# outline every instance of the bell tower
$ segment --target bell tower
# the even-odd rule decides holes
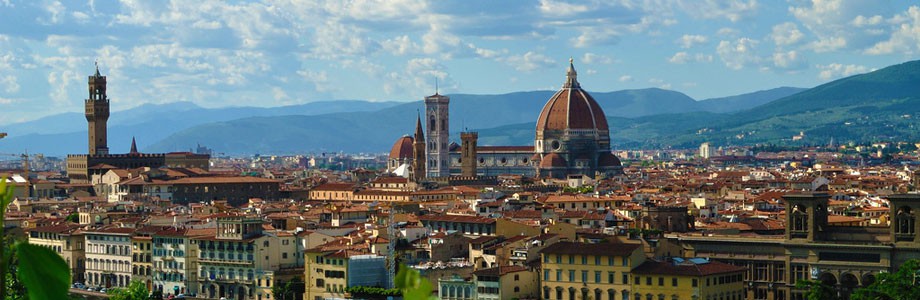
[[[814,242],[824,239],[824,232],[828,224],[828,213],[827,209],[829,202],[829,196],[826,192],[820,191],[810,191],[784,195],[783,199],[785,203],[786,215],[786,227],[785,240],[790,241]]]
[[[428,138],[426,145],[427,162],[428,178],[447,177],[450,175],[448,162],[449,158],[449,107],[450,98],[437,93],[425,98],[426,114],[426,119]]]
[[[462,143],[461,148],[461,176],[468,177],[473,177],[477,176],[477,150],[478,132],[461,132],[461,139]]]
[[[96,62],[96,70],[94,75],[88,77],[88,85],[89,97],[85,101],[85,114],[88,124],[88,142],[90,155],[104,155],[108,154],[107,139],[107,121],[109,117],[109,112],[110,104],[106,94],[106,77],[101,75],[98,66]]]

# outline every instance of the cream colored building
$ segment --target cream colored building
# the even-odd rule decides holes
[[[35,228],[29,231],[29,243],[50,248],[61,255],[71,270],[71,277],[74,282],[84,282],[85,257],[84,246],[84,237],[80,231],[80,225],[74,224],[61,224],[52,226],[40,227]]]
[[[135,230],[134,228],[109,227],[85,231],[86,270],[85,275],[87,286],[110,287],[127,287],[132,277],[132,236]]]
[[[640,244],[632,244],[606,243],[592,244],[568,242],[559,242],[540,250],[542,262],[541,273],[541,299],[548,300],[571,300],[586,299],[599,300],[630,299],[631,291],[631,270],[645,262],[645,257]]]
[[[270,299],[273,284],[287,274],[302,274],[303,268],[302,254],[298,252],[298,241],[293,234],[283,231],[264,231],[262,218],[255,217],[233,216],[217,218],[217,235],[202,237],[193,237],[191,243],[197,246],[198,252],[197,281],[199,297],[214,298],[225,297],[229,299]]]

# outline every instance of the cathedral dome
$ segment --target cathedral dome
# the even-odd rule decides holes
[[[413,146],[414,140],[411,136],[406,135],[397,140],[393,146],[390,152],[389,157],[391,159],[407,159],[413,157]]]
[[[551,153],[545,156],[544,156],[540,163],[540,168],[548,168],[563,167],[561,168],[567,167],[566,160],[560,155],[556,153]]]
[[[621,166],[621,162],[620,161],[616,156],[609,152],[604,152],[602,153],[601,153],[598,159],[598,166],[601,167],[617,167]]]
[[[536,131],[541,132],[547,130],[586,129],[594,129],[605,132],[609,130],[605,115],[598,103],[586,92],[582,89],[577,81],[577,75],[570,58],[570,66],[567,73],[567,78],[563,87],[550,98],[545,105],[537,121],[537,126]]]

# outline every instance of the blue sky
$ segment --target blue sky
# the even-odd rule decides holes
[[[0,121],[17,122],[63,112],[80,112],[86,93],[86,76],[91,75],[96,58],[109,83],[108,93],[115,111],[147,103],[190,101],[205,107],[240,106],[279,106],[334,99],[417,100],[433,92],[436,77],[442,93],[490,94],[558,88],[563,82],[567,60],[573,56],[582,86],[593,92],[656,87],[681,91],[697,99],[731,95],[782,86],[811,87],[828,81],[915,59],[920,51],[920,4],[913,1],[865,1],[861,0],[781,1],[628,0],[570,1],[435,1],[413,0],[371,1],[265,1],[261,2],[96,0],[88,2],[0,0]]]

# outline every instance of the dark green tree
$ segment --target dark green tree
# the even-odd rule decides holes
[[[856,290],[850,299],[859,300],[881,300],[890,299],[894,300],[907,299],[920,299],[920,260],[916,259],[912,259],[901,265],[896,273],[883,273],[879,274],[874,282],[868,286]]]
[[[147,300],[150,294],[145,284],[138,280],[132,280],[127,288],[115,288],[111,289],[107,292],[110,296],[110,300]]]
[[[838,299],[837,294],[834,287],[827,285],[820,281],[808,280],[799,280],[796,284],[796,288],[801,289],[806,289],[805,299],[810,300],[831,300]]]

